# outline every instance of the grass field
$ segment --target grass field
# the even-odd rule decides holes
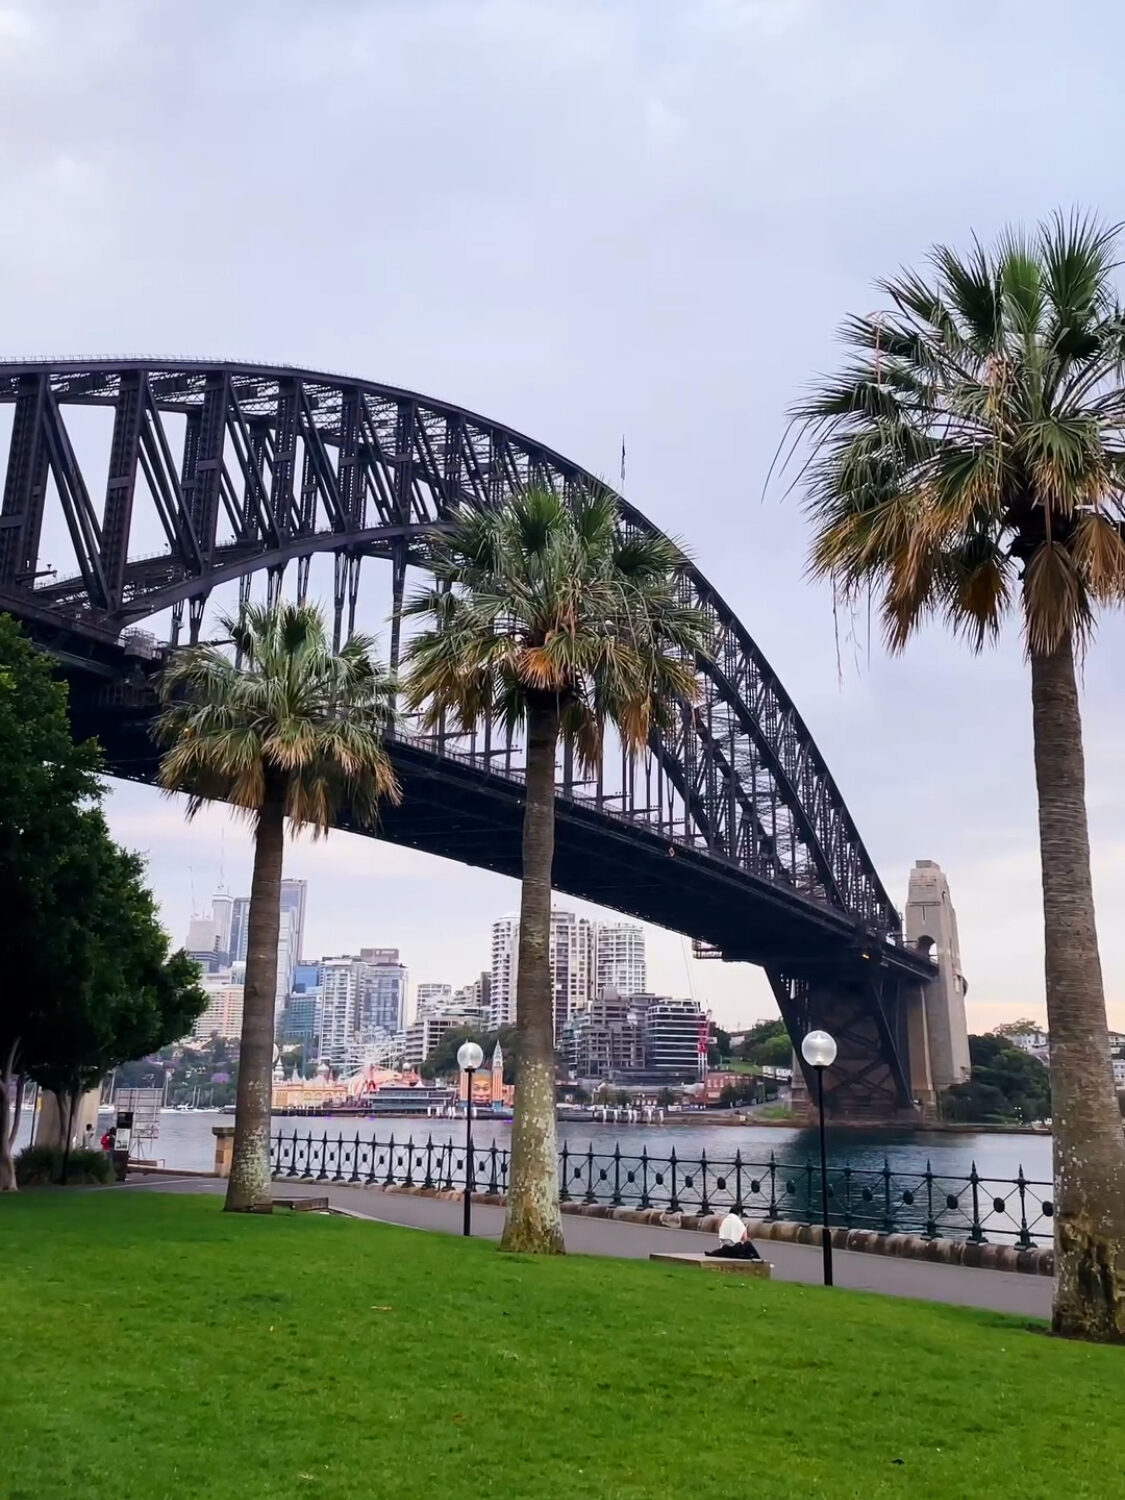
[[[539,1262],[503,1257],[492,1246],[339,1218],[223,1216],[215,1199],[114,1191],[46,1190],[0,1201],[0,1495],[8,1500],[262,1500],[287,1497],[510,1497],[514,1500],[706,1500],[853,1497],[1119,1498],[1125,1491],[1125,1351],[1056,1342],[1008,1318],[861,1294],[709,1276],[640,1263],[584,1258]]]

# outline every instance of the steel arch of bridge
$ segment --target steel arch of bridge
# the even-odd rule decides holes
[[[608,488],[573,462],[511,429],[450,404],[378,383],[296,369],[219,361],[119,358],[0,363],[0,402],[14,406],[0,524],[0,605],[58,640],[82,641],[90,652],[151,616],[170,610],[172,642],[198,638],[209,594],[234,579],[245,598],[253,575],[265,571],[273,598],[294,564],[297,597],[304,597],[314,554],[334,556],[334,629],[338,638],[353,628],[364,558],[387,559],[392,567],[391,657],[397,663],[406,567],[426,567],[426,536],[459,502],[488,507],[531,482],[567,491]],[[715,630],[712,656],[699,662],[701,699],[683,707],[676,732],[654,741],[644,759],[582,785],[568,756],[561,756],[557,792],[566,802],[727,867],[819,923],[836,943],[877,962],[882,979],[851,993],[852,1022],[837,1012],[837,1028],[853,1028],[868,1090],[910,1104],[905,1022],[880,993],[888,970],[925,978],[929,967],[901,947],[901,923],[823,758],[784,687],[740,621],[698,570],[687,564],[680,577],[683,597],[708,612]],[[764,962],[793,1034],[819,1007],[811,1000],[825,959],[819,951],[771,951],[758,935],[744,946],[723,940],[723,956]],[[442,734],[408,748],[518,779],[520,748],[488,725],[472,741]],[[104,492],[95,495],[64,418],[74,406],[102,407],[113,415]],[[74,560],[65,577],[39,573],[45,510],[56,503],[62,513]],[[158,556],[139,556],[130,539],[155,518],[165,542]],[[625,526],[652,533],[658,529],[622,497],[614,496]],[[182,441],[173,443],[171,415],[183,423]]]

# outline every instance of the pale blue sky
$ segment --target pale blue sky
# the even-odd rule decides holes
[[[973,1025],[1044,1010],[1027,679],[1015,638],[977,662],[934,633],[891,662],[858,621],[838,678],[829,595],[802,581],[806,532],[797,504],[762,486],[790,402],[811,372],[832,367],[839,319],[877,306],[874,277],[923,258],[926,247],[1079,202],[1121,218],[1119,67],[1125,18],[1110,4],[885,0],[244,0],[0,0],[0,344],[7,353],[141,352],[221,354],[345,370],[417,388],[499,418],[612,477],[627,433],[629,498],[668,529],[681,534],[775,665],[821,744],[884,878],[900,902],[912,860],[934,857],[947,869],[958,908]],[[326,951],[399,941],[415,979],[465,980],[485,962],[488,922],[517,902],[512,883],[367,841],[335,835],[325,846],[295,845],[287,871],[310,879],[309,946]],[[1085,702],[1096,885],[1111,1016],[1125,1027],[1125,756],[1125,626],[1107,620],[1087,665]],[[247,834],[216,812],[190,831],[154,792],[125,787],[110,802],[115,833],[149,853],[152,877],[175,937],[217,878],[222,841],[228,884],[246,886]],[[729,1022],[773,1009],[760,975],[710,963],[691,968],[693,990]],[[652,981],[681,994],[689,981],[679,937],[652,935]]]

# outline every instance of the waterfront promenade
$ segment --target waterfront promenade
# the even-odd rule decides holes
[[[1052,1283],[1049,1277],[958,1267],[836,1250],[834,1257],[836,1282],[839,1287],[1041,1318],[1050,1316]],[[460,1234],[462,1221],[462,1203],[368,1188],[294,1182],[277,1185],[278,1197],[327,1197],[333,1210],[362,1218],[430,1232]],[[565,1242],[570,1253],[620,1258],[647,1259],[652,1252],[698,1252],[711,1243],[697,1232],[564,1215]],[[820,1248],[771,1241],[760,1246],[763,1256],[773,1264],[776,1280],[819,1285],[822,1273]],[[96,1191],[126,1192],[225,1193],[225,1181],[208,1177],[137,1176],[124,1186]],[[474,1203],[473,1236],[498,1240],[503,1224],[503,1209]]]

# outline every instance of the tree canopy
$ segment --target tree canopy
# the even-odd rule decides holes
[[[11,618],[0,614],[0,913],[0,965],[7,997],[0,1009],[0,1071],[18,1067],[17,1046],[24,1004],[49,990],[58,948],[70,943],[73,923],[82,921],[82,911],[66,893],[74,891],[73,872],[81,863],[89,830],[84,813],[100,794],[98,748],[91,743],[74,745],[68,724],[66,687],[54,679],[49,659],[28,641]]]
[[[516,1027],[509,1027],[493,1032],[467,1027],[446,1031],[420,1068],[421,1075],[430,1078],[452,1078],[458,1075],[457,1051],[466,1040],[476,1041],[481,1047],[484,1057],[483,1067],[488,1069],[497,1041],[502,1048],[505,1083],[513,1083],[515,1079],[517,1036]]]
[[[1029,1124],[1051,1115],[1050,1075],[1043,1063],[996,1033],[970,1037],[971,1076],[968,1082],[951,1086],[941,1097],[942,1117],[955,1121],[1015,1120]]]
[[[793,1048],[784,1021],[780,1019],[762,1020],[750,1027],[737,1051],[738,1057],[747,1062],[760,1066],[788,1067],[791,1063]]]
[[[157,917],[154,898],[143,882],[143,859],[118,847],[109,837],[99,810],[84,813],[87,836],[83,859],[72,869],[75,899],[81,894],[84,921],[72,925],[69,944],[57,946],[51,992],[29,1012],[23,1069],[43,1087],[60,1094],[76,1094],[92,1086],[118,1063],[139,1058],[186,1034],[207,1003],[198,982],[199,966],[182,951],[170,954],[168,938]]]
[[[54,680],[49,661],[28,642],[9,619],[0,616],[0,910],[0,964],[4,964],[6,996],[0,1007],[0,1189],[14,1186],[10,1155],[15,1123],[7,1113],[11,1079],[31,1075],[44,1087],[70,1099],[118,1063],[141,1055],[186,1032],[205,1004],[196,967],[184,954],[171,955],[151,895],[143,884],[143,862],[111,841],[99,806],[98,749],[73,745],[67,720],[65,688]]]

